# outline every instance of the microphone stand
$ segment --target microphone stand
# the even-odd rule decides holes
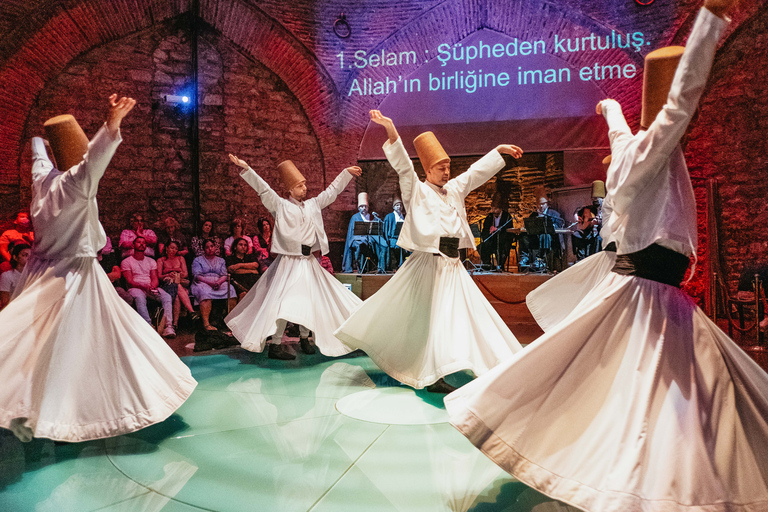
[[[504,229],[507,225],[514,221],[515,216],[510,214],[510,219],[502,225],[495,231],[489,235],[486,239],[481,242],[481,245],[485,243],[498,233]],[[497,239],[496,262],[497,263],[496,268],[497,271],[502,271],[499,264],[500,246],[500,235]]]

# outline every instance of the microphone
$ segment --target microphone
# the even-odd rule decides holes
[[[379,216],[376,212],[372,212],[372,214],[376,219],[381,220]]]

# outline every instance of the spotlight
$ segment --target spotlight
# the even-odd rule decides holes
[[[177,104],[181,103],[188,104],[190,100],[189,96],[169,95],[165,95],[163,98],[166,103]]]

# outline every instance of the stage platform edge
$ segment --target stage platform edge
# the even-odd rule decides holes
[[[525,298],[528,293],[554,276],[550,274],[483,273],[477,272],[470,276],[500,316],[522,344],[527,344],[539,337],[543,332],[536,323],[525,303]],[[349,286],[352,292],[363,300],[367,299],[382,287],[395,274],[368,274],[360,275],[352,273],[335,273],[336,278],[344,284]]]

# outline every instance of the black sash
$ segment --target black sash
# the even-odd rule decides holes
[[[439,244],[439,252],[451,258],[459,258],[459,238],[447,237],[441,237]]]
[[[311,247],[303,244],[301,246],[303,256],[309,256],[311,253]]]
[[[607,252],[617,252],[617,247],[615,242],[610,242],[603,250]]]
[[[622,275],[631,275],[673,286],[679,288],[689,264],[689,258],[686,256],[656,244],[653,244],[639,251],[623,255],[618,255],[612,271]]]

